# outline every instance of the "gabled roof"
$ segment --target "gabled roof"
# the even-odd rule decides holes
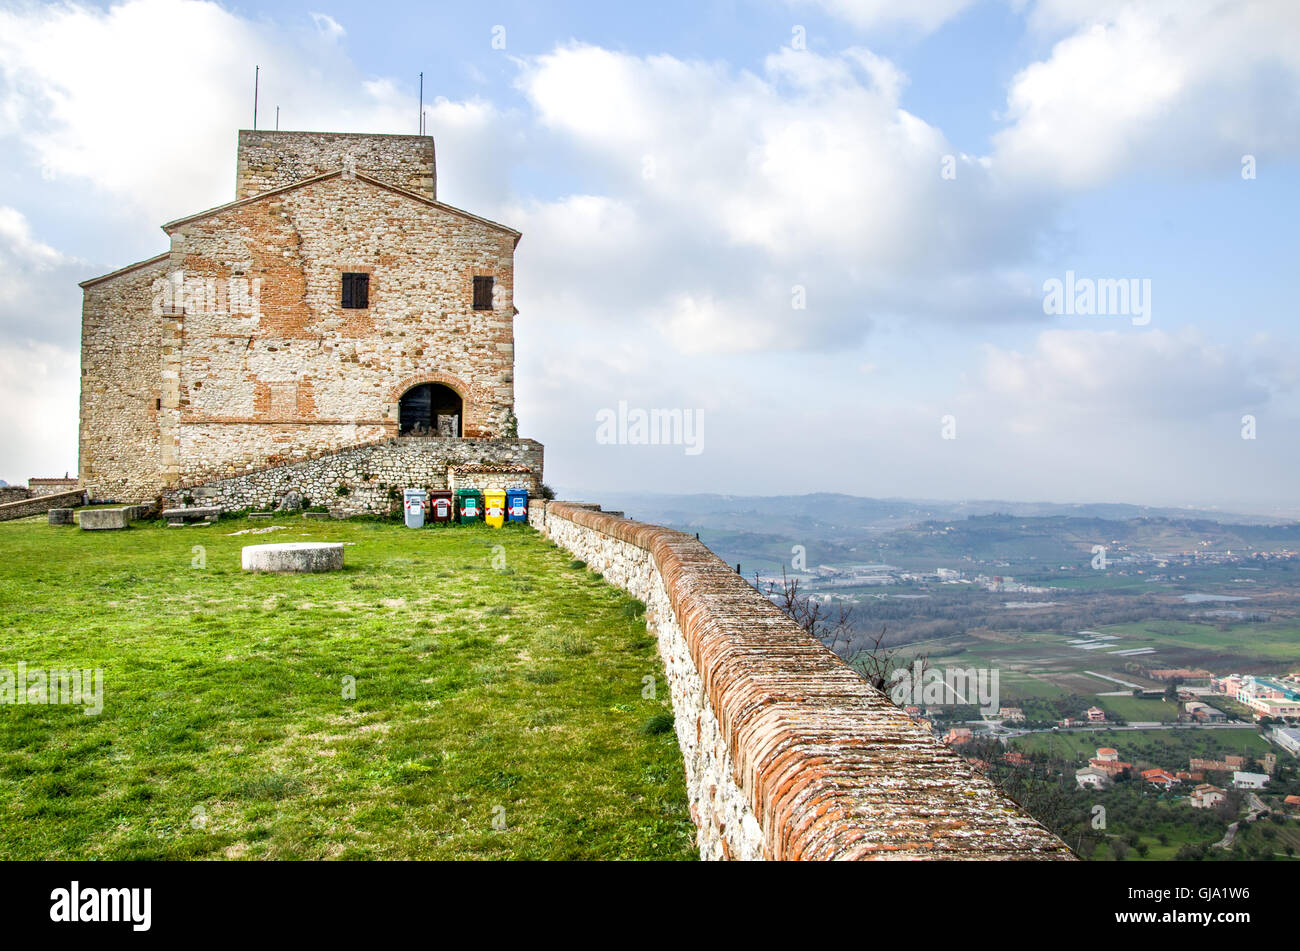
[[[344,169],[339,169],[307,178],[242,199],[237,200],[163,224],[162,229],[169,234],[183,225],[196,221],[273,196],[343,175]],[[359,172],[353,172],[351,177],[426,205],[487,226],[513,236],[517,245],[522,233],[509,227],[417,193],[384,182]]]
[[[79,283],[80,287],[84,289],[95,284],[111,279],[140,268],[160,262],[170,256],[170,252],[163,253],[148,259],[131,264],[100,276],[91,278]]]

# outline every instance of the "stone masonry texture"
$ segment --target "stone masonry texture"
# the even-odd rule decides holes
[[[530,523],[616,585],[647,604],[647,624],[656,635],[667,674],[701,856],[706,859],[1070,859],[1071,852],[1056,838],[805,632],[692,536],[565,502],[530,502]]]
[[[40,495],[0,504],[0,521],[29,517],[47,512],[53,508],[79,506],[85,504],[85,494],[81,489],[56,494]]]
[[[436,172],[434,140],[430,136],[286,132],[259,130],[240,130],[238,138],[236,198],[245,198],[328,172],[347,167],[402,189],[436,199]]]
[[[342,516],[387,513],[399,504],[403,488],[450,489],[450,470],[453,466],[484,462],[517,470],[493,483],[505,488],[522,487],[537,495],[543,463],[543,445],[529,439],[497,439],[397,438],[322,454],[319,458],[274,466],[230,478],[168,489],[163,495],[165,507],[179,506],[188,501],[201,506],[213,506],[225,511],[274,509],[288,493],[295,492],[311,507],[323,505]]]
[[[223,479],[398,435],[400,397],[420,383],[444,384],[460,396],[462,437],[490,439],[514,434],[513,256],[519,232],[435,201],[433,143],[430,137],[244,132],[240,137],[237,201],[164,225],[172,247],[163,255],[84,283],[80,476],[92,498],[144,502],[176,487]],[[340,287],[343,273],[369,274],[368,307],[343,308]],[[494,278],[492,309],[473,309],[474,277]]]

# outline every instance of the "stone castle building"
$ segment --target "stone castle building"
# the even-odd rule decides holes
[[[480,441],[516,438],[513,399],[514,252],[520,232],[437,201],[434,141],[429,136],[252,131],[239,132],[235,200],[164,224],[171,248],[160,255],[84,283],[79,466],[82,483],[93,498],[143,502],[168,492],[389,438],[410,436],[455,441],[439,445],[440,460],[473,465]]]

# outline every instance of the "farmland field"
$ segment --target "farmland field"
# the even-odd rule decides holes
[[[1164,685],[1125,668],[1133,665],[1202,668],[1217,672],[1286,673],[1300,666],[1300,628],[1292,622],[1235,624],[1223,631],[1214,625],[1185,622],[1153,621],[1141,623],[1097,627],[1095,633],[1112,636],[1103,638],[1046,632],[978,633],[908,644],[898,655],[903,658],[926,655],[931,665],[999,668],[1003,698],[1010,701],[1027,698],[1131,692],[1131,685],[1160,690]],[[1129,720],[1166,720],[1170,712],[1151,705],[1160,701],[1129,702],[1133,698],[1103,697],[1100,705],[1112,707],[1117,714]]]
[[[1189,758],[1217,758],[1226,754],[1240,754],[1255,757],[1270,752],[1280,752],[1252,728],[1244,727],[1240,729],[1193,729],[1086,731],[1039,733],[1014,739],[1011,744],[1025,752],[1043,752],[1083,762],[1095,755],[1096,748],[1109,746],[1118,750],[1122,760],[1136,763],[1140,761],[1170,769],[1186,769]]]

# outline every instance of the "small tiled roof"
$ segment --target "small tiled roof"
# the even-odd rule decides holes
[[[504,473],[532,473],[532,468],[521,464],[473,464],[471,465],[457,465],[449,467],[452,472],[459,474],[485,473],[489,474]]]

